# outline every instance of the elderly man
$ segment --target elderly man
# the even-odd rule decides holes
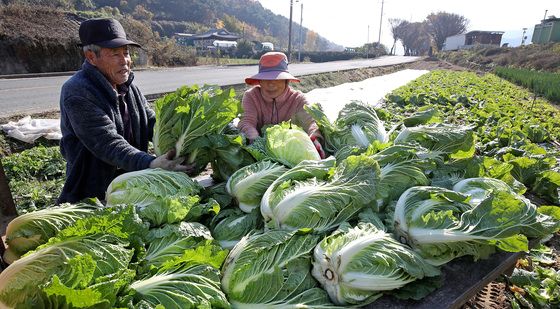
[[[63,85],[60,101],[62,140],[60,145],[62,154],[67,161],[66,172],[66,181],[57,203],[76,202],[85,198],[96,197],[103,200],[107,186],[117,176],[125,172],[153,168],[160,168],[176,171],[187,171],[190,167],[181,165],[182,159],[173,160],[174,154],[170,153],[157,158],[147,153],[149,141],[152,137],[155,120],[155,114],[148,106],[145,98],[136,85],[132,83],[134,76],[131,70],[131,59],[129,47],[141,45],[127,39],[122,25],[116,19],[91,19],[83,22],[78,31],[85,57],[82,68]]]

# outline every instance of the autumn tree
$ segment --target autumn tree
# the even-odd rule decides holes
[[[402,34],[398,31],[403,28],[399,26],[407,21],[404,21],[404,20],[396,18],[389,18],[388,20],[391,29],[391,33],[393,38],[393,43],[390,50],[389,54],[394,56],[395,51],[396,43],[402,36]]]
[[[403,46],[404,50],[404,55],[411,56],[415,56],[427,54],[429,50],[430,46],[431,38],[427,30],[427,24],[424,22],[414,22],[402,21],[395,29],[395,33],[398,38],[401,42]]]
[[[229,14],[224,14],[223,19],[223,28],[227,29],[230,32],[240,34],[244,31],[244,26],[243,22],[242,22],[234,16],[228,15]]]
[[[304,47],[303,49],[307,51],[315,51],[316,49],[317,39],[318,35],[316,32],[312,31],[307,31]]]
[[[446,38],[454,35],[464,33],[467,29],[469,21],[463,16],[457,14],[444,12],[439,12],[435,14],[433,13],[427,16],[426,20],[427,26],[427,30],[433,39],[438,49],[441,50]]]

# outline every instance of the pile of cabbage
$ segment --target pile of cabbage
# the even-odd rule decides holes
[[[227,143],[228,156],[211,156],[215,163],[232,162],[212,186],[206,186],[182,173],[154,169],[123,174],[108,186],[105,205],[93,202],[60,206],[20,216],[8,225],[7,238],[12,264],[0,274],[0,304],[8,307],[149,308],[324,308],[365,306],[386,295],[403,299],[418,300],[437,289],[441,281],[441,266],[461,256],[471,256],[474,262],[490,257],[497,250],[511,252],[528,251],[528,238],[544,238],[560,229],[560,207],[536,205],[523,196],[525,188],[506,164],[475,153],[476,138],[471,127],[440,124],[433,111],[424,110],[387,129],[381,111],[357,102],[345,106],[334,123],[329,122],[318,105],[309,106],[308,110],[320,127],[328,157],[321,160],[308,136],[296,125],[285,123],[267,127],[252,145],[245,145],[240,133],[226,132],[224,123],[205,133],[192,128],[205,124],[173,113],[191,114],[193,106],[188,90],[183,90],[182,99],[167,99],[170,111],[160,102],[157,149],[161,154],[174,146],[178,154],[197,157],[201,151],[215,154],[215,148],[194,149],[192,145],[202,140],[239,139],[241,143]],[[228,105],[229,96],[207,103]]]

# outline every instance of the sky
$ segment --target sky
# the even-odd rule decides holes
[[[389,18],[398,18],[413,22],[423,21],[431,13],[444,12],[462,15],[469,20],[468,31],[476,30],[491,31],[503,31],[502,44],[507,42],[511,46],[520,46],[523,28],[527,28],[526,34],[528,38],[527,43],[530,41],[534,25],[540,23],[546,13],[547,18],[553,15],[560,18],[560,0],[537,0],[527,1],[497,0],[349,0],[291,0],[293,4],[292,19],[298,25],[302,17],[304,27],[316,32],[321,36],[339,45],[347,47],[355,47],[379,41],[389,48],[393,44],[388,21]],[[258,0],[263,6],[275,13],[289,18],[290,8],[290,0]],[[381,10],[383,2],[383,14],[381,20],[381,35],[379,35]],[[297,40],[297,25],[293,32],[293,40]]]

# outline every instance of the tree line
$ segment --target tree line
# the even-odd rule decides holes
[[[266,41],[271,42],[279,48],[287,48],[288,42],[287,36],[289,24],[288,19],[265,8],[257,1],[251,0],[0,0],[3,5],[16,4],[45,6],[58,9],[86,12],[90,11],[99,12],[104,12],[114,15],[130,15],[141,21],[149,23],[150,28],[163,37],[171,38],[176,32],[189,33],[201,33],[213,28],[219,28],[223,27],[229,31],[238,34],[243,39],[250,41]],[[302,45],[305,50],[311,51],[342,50],[342,46],[337,45],[309,29],[302,27]],[[299,42],[299,25],[293,20],[292,29],[298,30],[292,34],[292,43]]]
[[[388,18],[393,39],[393,43],[389,53],[394,55],[397,41],[400,41],[404,49],[404,54],[413,56],[430,54],[433,51],[441,50],[447,37],[463,33],[467,30],[469,22],[465,17],[458,14],[443,12],[429,14],[423,22],[411,22],[397,18]]]

